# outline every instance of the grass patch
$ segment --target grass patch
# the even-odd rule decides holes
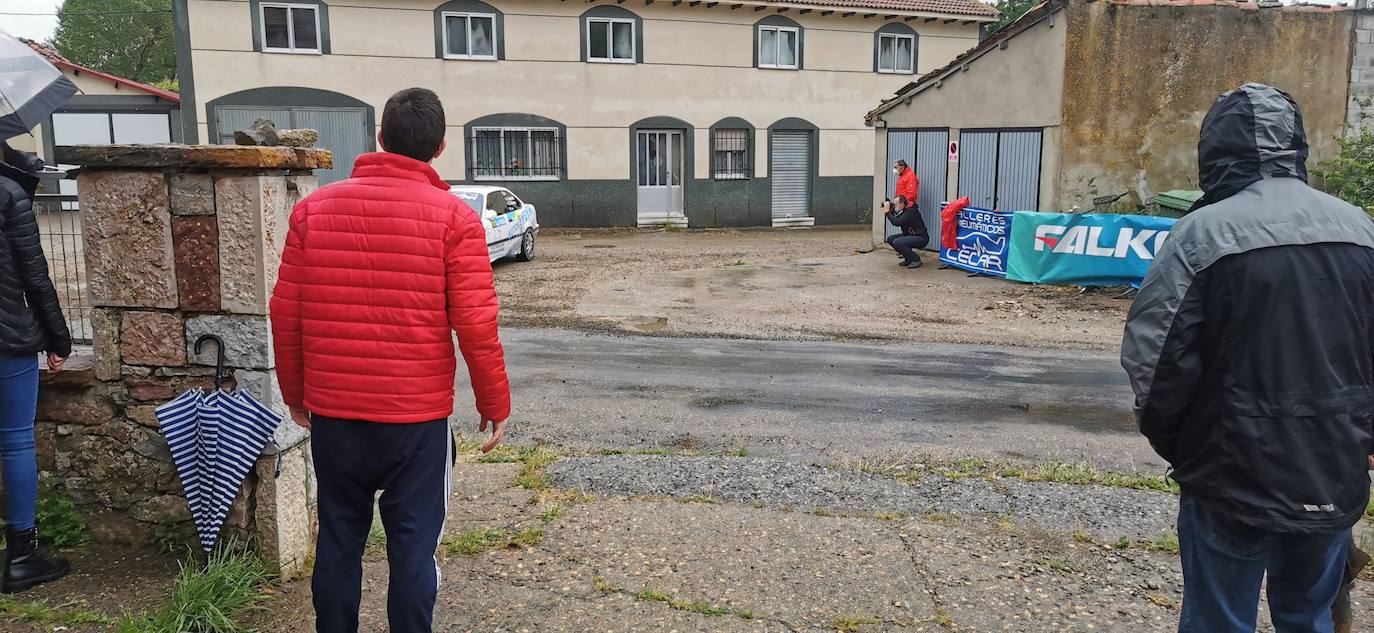
[[[634,595],[636,599],[647,602],[658,602],[663,603],[676,610],[695,613],[708,617],[734,616],[746,620],[751,620],[757,618],[752,612],[728,606],[679,599],[669,594],[654,589],[646,585]]]
[[[441,547],[446,554],[453,554],[467,556],[475,555],[502,546],[506,539],[506,532],[497,528],[478,528],[465,531],[455,535],[445,535],[441,541]]]
[[[39,491],[36,503],[35,519],[38,526],[40,539],[45,545],[58,550],[69,550],[85,543],[89,538],[85,520],[73,501],[64,494],[44,484]],[[3,533],[0,530],[0,544],[4,544]],[[0,521],[0,526],[4,525],[4,521]]]
[[[532,447],[521,449],[518,455],[518,460],[522,464],[514,479],[515,484],[523,488],[531,490],[545,490],[551,486],[551,482],[544,470],[549,465],[556,461],[561,457],[557,452],[542,445],[537,445]]]
[[[663,230],[668,233],[686,233],[688,230],[685,226],[670,224],[665,224]]]
[[[163,606],[152,614],[142,618],[124,617],[116,625],[117,633],[242,633],[246,630],[237,624],[236,618],[265,599],[262,586],[273,578],[262,561],[242,548],[231,545],[213,551],[203,572],[193,564],[183,564],[172,591]]]
[[[721,503],[719,499],[704,495],[694,495],[680,499],[680,503],[698,503],[716,505]]]
[[[1062,483],[1098,485],[1141,490],[1167,492],[1178,494],[1179,490],[1177,483],[1163,476],[1151,476],[1135,474],[1106,472],[1087,464],[1065,463],[1053,463],[1038,468],[1031,472],[1024,474],[1020,478],[1027,481],[1040,481]]]
[[[815,508],[810,511],[810,514],[820,517],[836,517],[837,514],[829,510],[822,508]]]
[[[1079,543],[1090,544],[1095,542],[1095,539],[1092,533],[1084,530],[1078,530],[1073,533],[1073,539]]]
[[[1131,543],[1130,539],[1126,537],[1120,537],[1118,541],[1113,545],[1114,549],[1121,550],[1126,549],[1130,547]]]
[[[1173,598],[1157,594],[1150,594],[1145,597],[1148,601],[1157,606],[1172,610],[1179,608],[1178,604]]]
[[[543,529],[538,527],[531,527],[522,530],[511,536],[508,542],[508,546],[514,546],[523,548],[537,546],[543,541],[545,534]]]
[[[40,625],[49,630],[55,626],[70,627],[85,625],[96,625],[109,626],[114,624],[114,620],[102,614],[86,610],[81,603],[73,602],[56,606],[50,606],[44,601],[20,602],[8,596],[0,596],[0,618],[13,622],[20,622]]]
[[[554,505],[554,506],[544,511],[541,515],[541,521],[544,525],[548,525],[566,512],[565,506],[559,505]]]
[[[373,552],[384,550],[387,544],[387,537],[382,524],[378,518],[374,516],[366,541],[366,551]]]
[[[1044,564],[1049,568],[1055,571],[1066,574],[1072,574],[1078,571],[1074,565],[1063,559],[1052,558],[1044,560]]]
[[[951,629],[955,626],[952,617],[943,608],[935,607],[933,616],[935,623],[944,628]]]
[[[504,444],[498,446],[488,453],[482,454],[476,459],[476,463],[484,464],[503,463],[512,463],[521,461],[520,451],[513,447]]]
[[[584,503],[588,503],[596,501],[595,495],[578,490],[565,490],[545,489],[536,493],[532,498],[530,503],[536,505],[551,502],[557,502],[562,504],[573,505]]]
[[[535,547],[543,541],[545,534],[542,527],[531,527],[512,533],[499,528],[478,528],[465,531],[455,535],[444,535],[439,548],[447,555],[473,556],[494,549]]]
[[[889,522],[895,522],[905,520],[909,518],[907,514],[899,512],[883,512],[874,514],[873,518],[880,521]]]
[[[593,578],[593,586],[595,590],[601,593],[612,593],[620,591],[620,588],[614,584],[609,582],[603,577],[599,575],[595,575]]]
[[[882,620],[872,617],[837,616],[830,624],[831,628],[840,633],[856,633],[864,626],[881,624]]]
[[[1141,546],[1148,550],[1173,554],[1178,554],[1180,548],[1178,535],[1171,532],[1166,532],[1150,540],[1140,542]]]

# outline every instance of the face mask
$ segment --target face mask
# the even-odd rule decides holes
[[[895,166],[892,170],[893,173],[896,174],[900,174],[900,168],[895,168]]]

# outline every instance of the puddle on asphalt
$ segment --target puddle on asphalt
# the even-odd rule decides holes
[[[1058,403],[1044,404],[1004,401],[1000,402],[961,403],[957,405],[965,420],[976,421],[1018,422],[1027,424],[1064,426],[1078,430],[1097,433],[1139,433],[1133,412],[1113,409],[1099,405]]]

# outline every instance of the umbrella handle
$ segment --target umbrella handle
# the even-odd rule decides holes
[[[213,384],[218,391],[222,386],[224,377],[225,355],[225,345],[222,338],[213,334],[206,334],[199,337],[194,344],[194,352],[200,355],[204,343],[208,341],[215,343],[217,349],[215,374]]]

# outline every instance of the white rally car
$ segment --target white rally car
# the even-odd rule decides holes
[[[459,185],[450,187],[450,192],[465,202],[475,211],[481,214],[485,228],[490,258],[492,262],[513,256],[517,261],[527,262],[535,258],[535,239],[539,228],[535,207],[519,199],[516,195],[506,188],[493,186]]]

